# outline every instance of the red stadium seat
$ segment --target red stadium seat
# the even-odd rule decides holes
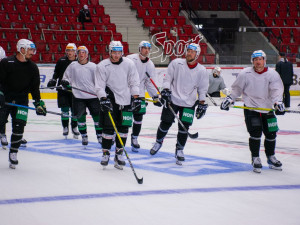
[[[159,9],[160,16],[163,17],[167,17],[168,15],[168,10],[166,9]]]
[[[5,34],[6,40],[8,40],[13,41],[18,39],[16,35],[16,32],[13,30],[5,30]]]
[[[182,26],[186,24],[186,20],[185,17],[181,16],[179,17],[177,17],[177,24],[178,26]]]
[[[163,22],[163,18],[155,18],[154,21],[155,21],[155,25],[158,26],[163,26],[164,25]]]
[[[14,6],[14,4],[6,3],[2,6],[4,6],[5,11],[10,13],[14,11],[15,11]]]
[[[166,21],[167,26],[174,26],[175,24],[175,18],[167,18],[165,19]]]
[[[104,14],[105,14],[104,10],[105,11],[103,6],[97,6],[95,9],[96,14],[99,16],[103,15]]]
[[[152,0],[151,2],[152,8],[160,8],[161,6],[161,1],[156,0]]]
[[[152,17],[156,17],[157,15],[157,10],[155,9],[148,9],[148,16]]]
[[[290,18],[298,18],[298,13],[300,12],[296,9],[291,9],[289,10],[290,16]]]
[[[281,9],[281,7],[278,11],[279,17],[282,18],[286,18],[287,16],[287,10],[285,9]]]
[[[143,19],[144,23],[144,26],[147,27],[151,26],[152,24],[152,18],[145,18]]]
[[[46,52],[47,51],[46,47],[46,43],[44,42],[35,42],[36,47],[38,52]]]
[[[48,54],[50,53],[46,54],[43,54],[41,55],[42,57],[41,61],[45,63],[52,63],[53,62],[53,58],[52,53]]]
[[[136,9],[137,9],[141,7],[140,0],[131,0],[131,8]]]
[[[54,17],[55,16],[51,15],[47,14],[49,15],[44,15],[45,21],[47,23],[52,24],[50,23],[55,23]]]
[[[39,8],[40,12],[44,14],[45,15],[49,14],[49,6],[47,5],[40,5]]]
[[[24,4],[16,4],[15,6],[18,12],[22,14],[26,12],[26,5]]]
[[[9,18],[11,22],[15,22],[19,21],[19,14],[17,13],[9,13],[8,16],[9,14]]]
[[[57,43],[48,43],[48,46],[49,52],[54,53],[59,51],[59,49],[60,45]]]
[[[266,11],[268,15],[269,18],[275,18],[276,16],[276,12],[277,10],[270,9]]]
[[[140,1],[142,2],[142,7],[145,8],[149,8],[150,6],[150,1],[148,0],[144,0]]]
[[[137,16],[140,18],[142,18],[146,16],[146,9],[140,8],[138,9],[137,10]]]

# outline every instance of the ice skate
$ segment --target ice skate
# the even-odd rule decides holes
[[[102,159],[100,163],[103,167],[103,169],[105,169],[109,162],[110,154],[110,152],[108,151],[103,151]]]
[[[9,168],[14,169],[16,168],[16,165],[18,165],[17,154],[16,152],[10,152],[9,155]]]
[[[124,167],[126,163],[125,163],[123,155],[123,151],[122,147],[121,149],[116,148],[114,162],[115,160],[115,164],[114,167],[118,169],[123,170],[123,165]]]
[[[88,144],[88,137],[89,136],[86,135],[82,136],[82,144],[84,147],[85,150],[86,148],[86,147]]]
[[[99,144],[102,146],[102,135],[101,134],[97,134],[97,139]]]
[[[63,135],[65,138],[66,140],[69,132],[69,128],[68,127],[64,127],[63,130]]]
[[[27,147],[27,143],[26,139],[22,138],[21,141],[21,147]]]
[[[155,155],[160,149],[162,146],[162,142],[156,142],[152,148],[151,147],[150,153],[151,155]]]
[[[282,163],[280,161],[276,159],[275,155],[271,155],[273,156],[269,156],[267,162],[269,164],[269,168],[272,169],[282,171]]]
[[[131,147],[132,152],[137,152],[135,153],[139,152],[140,146],[138,143],[137,136],[131,136],[131,143],[132,149]]]
[[[73,137],[74,139],[78,139],[78,138],[80,134],[77,127],[73,127],[72,129]]]
[[[2,134],[0,135],[2,148],[5,150],[7,149],[8,143],[7,138],[5,134]]]
[[[257,173],[261,173],[262,164],[261,163],[261,159],[258,157],[252,157],[252,160],[253,172]]]
[[[176,161],[177,159],[176,164],[181,166],[183,161],[185,161],[185,159],[183,151],[184,150],[176,149],[175,155]]]

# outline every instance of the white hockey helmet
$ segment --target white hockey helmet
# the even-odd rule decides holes
[[[218,74],[216,75],[220,76],[221,72],[222,71],[220,67],[215,67],[213,70],[213,74]]]
[[[111,51],[121,51],[123,56],[124,53],[123,48],[123,47],[122,43],[119,41],[111,41],[109,45],[109,55],[111,55]]]
[[[4,58],[6,58],[6,54],[4,49],[0,46],[0,61]]]
[[[76,52],[77,48],[75,44],[73,43],[68,43],[68,44],[65,49],[65,53],[67,50],[74,50],[76,54]]]
[[[256,52],[255,50],[251,56],[251,63],[253,63],[253,59],[259,57],[263,57],[266,61],[267,59],[265,52],[261,50],[257,50]]]
[[[195,43],[192,43],[188,45],[187,48],[186,52],[190,49],[196,51],[197,54],[196,55],[195,61],[199,56],[201,51],[200,45]]]
[[[21,53],[21,48],[24,48],[25,50],[25,54],[26,54],[28,49],[34,49],[34,54],[36,54],[36,48],[35,44],[31,41],[26,39],[20,39],[17,43],[17,51]]]
[[[149,47],[151,51],[151,49],[152,47],[150,42],[146,41],[141,41],[139,45],[139,52],[140,52],[142,47]]]
[[[79,46],[76,51],[76,52],[78,56],[79,51],[85,51],[88,55],[89,53],[89,52],[86,46]]]

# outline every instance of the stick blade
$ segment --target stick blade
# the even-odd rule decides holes
[[[141,178],[137,178],[138,185],[139,184],[143,184],[143,177]]]
[[[189,134],[189,137],[193,139],[194,139],[198,138],[198,132],[194,134]]]

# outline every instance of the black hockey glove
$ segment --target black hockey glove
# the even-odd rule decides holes
[[[208,107],[208,104],[202,104],[200,103],[197,108],[196,111],[196,117],[197,119],[201,119],[205,114]]]
[[[68,89],[70,87],[67,87],[71,84],[66,80],[61,80],[61,84],[64,88]]]
[[[56,86],[57,80],[55,79],[50,79],[47,85],[47,87],[52,87]],[[55,88],[50,88],[53,89]]]
[[[152,97],[153,101],[156,101],[152,103],[154,104],[154,105],[159,107],[163,106],[162,105],[160,101],[159,96],[154,96]]]
[[[142,99],[139,97],[137,98],[133,98],[131,102],[132,113],[133,112],[139,112],[141,108]]]
[[[223,110],[227,110],[228,112],[229,109],[229,105],[233,103],[233,101],[231,97],[229,96],[227,96],[223,101],[221,104],[220,109]]]
[[[274,104],[275,112],[276,115],[284,115],[285,113],[285,108],[284,104],[280,101],[281,102],[277,102]]]
[[[111,102],[109,98],[103,97],[100,99],[100,110],[103,112],[107,113],[109,111],[113,111],[113,107]]]
[[[46,116],[47,112],[45,104],[43,100],[39,100],[41,101],[37,101],[33,102],[34,105],[36,109],[36,113],[37,115],[41,115]]]
[[[167,106],[167,104],[171,103],[171,91],[167,89],[164,89],[161,93],[162,98],[161,99],[161,103],[166,104]]]
[[[0,91],[0,108],[3,108],[5,105],[5,98],[4,93]]]

